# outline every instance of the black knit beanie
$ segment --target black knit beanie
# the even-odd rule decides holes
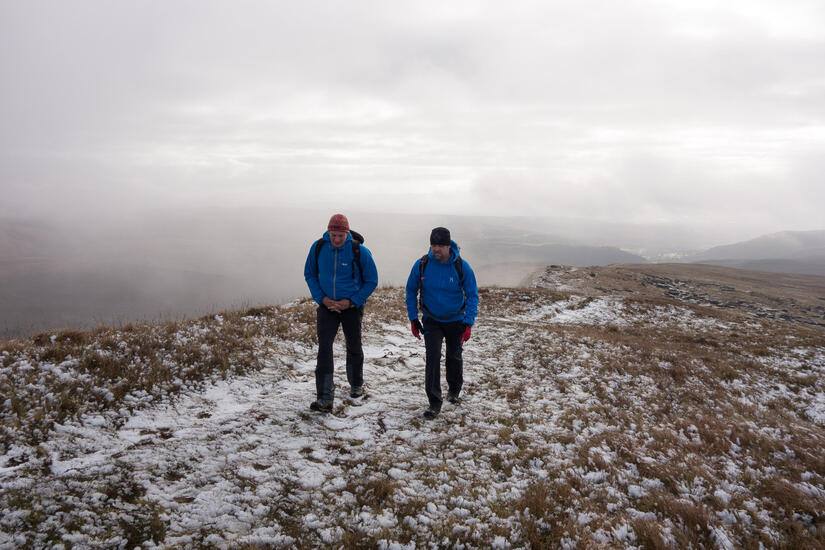
[[[451,240],[450,231],[443,227],[437,227],[432,230],[430,238],[430,245],[443,245],[447,246],[451,245]]]

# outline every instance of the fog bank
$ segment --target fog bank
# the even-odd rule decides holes
[[[323,235],[331,211],[270,209],[165,209],[130,216],[41,221],[4,218],[0,222],[0,289],[0,335],[5,336],[59,327],[85,327],[142,320],[170,319],[205,314],[219,310],[277,303],[308,295],[302,272],[311,244]],[[582,265],[643,261],[642,257],[614,248],[589,245],[574,237],[548,234],[537,222],[504,218],[353,213],[348,214],[353,228],[363,234],[378,266],[381,285],[404,285],[414,261],[428,251],[429,232],[435,225],[449,226],[465,257],[478,272],[479,284],[518,284],[529,272],[532,264],[559,263]]]

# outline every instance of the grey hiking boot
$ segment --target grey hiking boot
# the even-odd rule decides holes
[[[315,400],[310,405],[310,409],[314,411],[325,412],[331,412],[333,408],[333,403],[331,401]]]
[[[449,392],[447,396],[447,400],[451,403],[455,404],[459,404],[461,402],[461,398],[459,397],[458,393]]]
[[[423,416],[426,419],[430,420],[435,418],[440,412],[440,408],[432,406],[431,406],[426,410],[424,411]]]
[[[351,386],[350,397],[353,398],[359,398],[363,396],[364,394],[363,387],[361,386],[353,386],[352,388]]]

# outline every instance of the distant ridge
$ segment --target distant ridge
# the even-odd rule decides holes
[[[728,245],[716,246],[696,255],[692,260],[731,260],[776,259],[825,259],[825,229],[815,231],[786,231],[765,235],[757,238]]]
[[[527,261],[551,264],[561,264],[577,266],[606,265],[621,263],[646,263],[645,259],[639,255],[627,252],[615,247],[605,247],[549,243],[533,244],[491,239],[485,242],[470,242],[464,248],[472,252],[472,256],[480,263],[506,263]]]
[[[770,234],[746,241],[714,247],[706,251],[684,259],[684,261],[694,263],[705,263],[750,270],[785,273],[793,273],[825,276],[825,229],[814,231],[787,231]]]

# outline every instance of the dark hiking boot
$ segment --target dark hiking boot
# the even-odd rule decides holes
[[[423,416],[426,419],[430,420],[435,418],[440,412],[440,408],[439,408],[431,406],[426,410],[424,411]]]
[[[459,404],[461,401],[461,399],[457,393],[449,392],[447,396],[447,400],[451,403],[455,404]]]
[[[331,412],[333,408],[333,404],[332,401],[328,401],[316,400],[311,403],[310,409],[314,411],[325,412]]]
[[[361,386],[356,386],[358,387],[353,386],[352,388],[351,386],[350,397],[353,398],[359,398],[363,396],[364,394],[363,387]]]

